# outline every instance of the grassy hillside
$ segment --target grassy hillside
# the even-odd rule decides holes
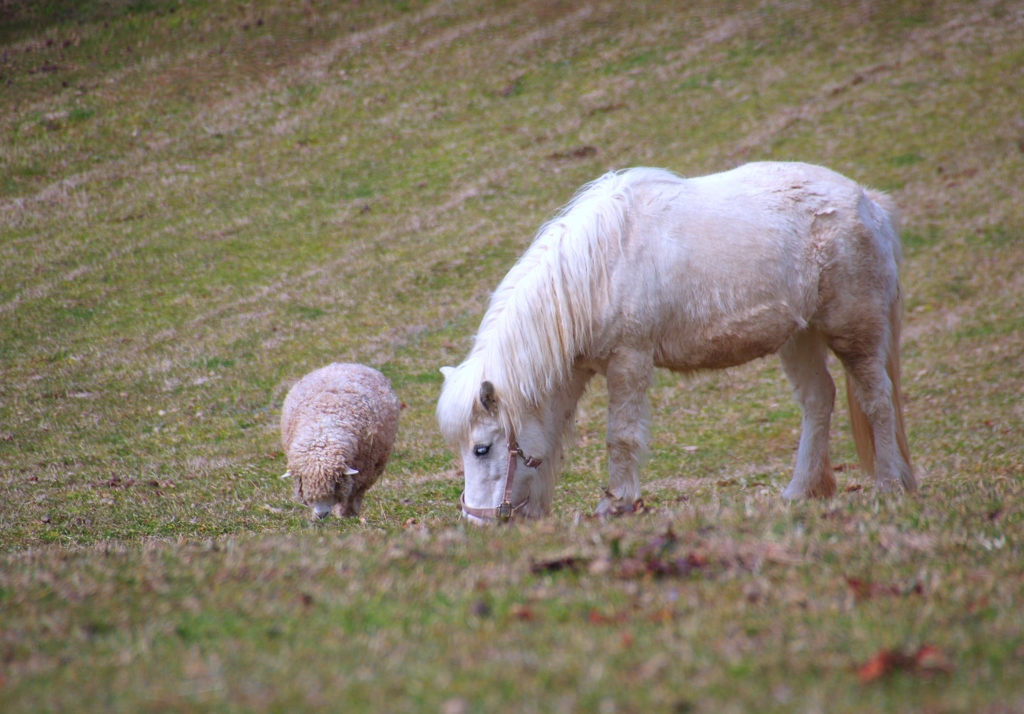
[[[1021,2],[732,3],[374,2],[160,0],[0,0],[0,696],[5,710],[222,711],[371,708],[383,711],[1024,711],[1024,582],[1020,577],[1024,484],[1024,7]],[[788,505],[779,500],[793,464],[800,415],[776,358],[689,379],[661,372],[650,395],[655,418],[643,485],[651,513],[604,523],[587,518],[604,489],[604,385],[597,382],[579,412],[579,435],[547,522],[499,529],[467,529],[456,513],[462,478],[432,419],[442,366],[463,358],[491,291],[544,221],[583,183],[609,169],[650,164],[697,176],[759,159],[818,162],[892,195],[903,211],[904,391],[911,450],[923,484],[920,495],[879,497],[858,470],[841,399],[831,447],[842,493],[831,501]],[[285,392],[299,376],[330,361],[364,361],[388,374],[406,407],[388,474],[368,495],[362,521],[309,523],[307,509],[292,501],[276,424]]]

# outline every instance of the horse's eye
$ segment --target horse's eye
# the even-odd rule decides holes
[[[474,454],[478,457],[482,457],[488,454],[491,445],[478,445],[474,447]]]

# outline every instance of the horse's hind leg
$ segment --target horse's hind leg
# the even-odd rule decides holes
[[[779,352],[785,372],[792,385],[795,396],[802,410],[801,432],[795,469],[792,479],[782,495],[789,500],[810,497],[831,497],[836,491],[836,481],[829,461],[829,430],[835,395],[835,385],[826,367],[827,347],[823,338],[816,330],[808,329],[796,333],[785,343]]]
[[[880,354],[881,350],[873,350],[868,355],[844,353],[832,346],[844,364],[848,380],[852,382],[852,391],[870,428],[870,434],[864,437],[867,443],[862,448],[869,450],[868,458],[861,458],[862,468],[869,473],[873,465],[876,489],[883,492],[903,489],[908,491],[916,489],[916,481],[909,463],[901,451],[897,435],[897,401],[893,396],[894,385],[886,367],[886,359]]]
[[[609,481],[606,498],[601,501],[597,509],[599,514],[632,508],[641,496],[637,469],[645,452],[649,417],[647,393],[653,370],[652,354],[636,350],[618,350],[609,361],[606,370],[609,397],[607,443],[609,467]]]

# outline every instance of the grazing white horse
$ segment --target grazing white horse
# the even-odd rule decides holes
[[[874,476],[877,490],[916,489],[900,406],[899,334],[901,311],[898,272],[900,257],[896,211],[890,199],[823,167],[798,163],[750,163],[725,173],[687,179],[664,170],[641,168],[612,172],[583,187],[561,213],[546,224],[494,293],[468,358],[456,368],[444,367],[445,381],[436,409],[442,435],[460,451],[465,475],[463,513],[475,520],[549,514],[564,441],[571,435],[577,403],[594,374],[605,374],[609,395],[607,439],[610,482],[597,511],[629,510],[641,497],[637,468],[645,451],[649,417],[646,395],[655,366],[681,372],[726,368],[777,352],[802,410],[802,429],[794,473],[783,498],[830,497],[837,489],[827,449],[836,388],[825,364],[830,349],[845,367],[853,432],[862,470]]]

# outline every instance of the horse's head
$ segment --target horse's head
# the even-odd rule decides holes
[[[461,502],[464,516],[475,523],[526,517],[539,517],[545,512],[548,498],[539,472],[547,450],[542,419],[525,415],[514,432],[493,383],[485,380],[478,381],[475,393],[470,394],[457,383],[465,375],[452,368],[442,368],[446,378],[444,390],[438,404],[438,417],[446,437],[460,451],[465,479],[465,488]],[[461,391],[463,400],[453,399]],[[452,423],[457,414],[459,423]],[[467,398],[472,400],[471,405],[465,403]]]

